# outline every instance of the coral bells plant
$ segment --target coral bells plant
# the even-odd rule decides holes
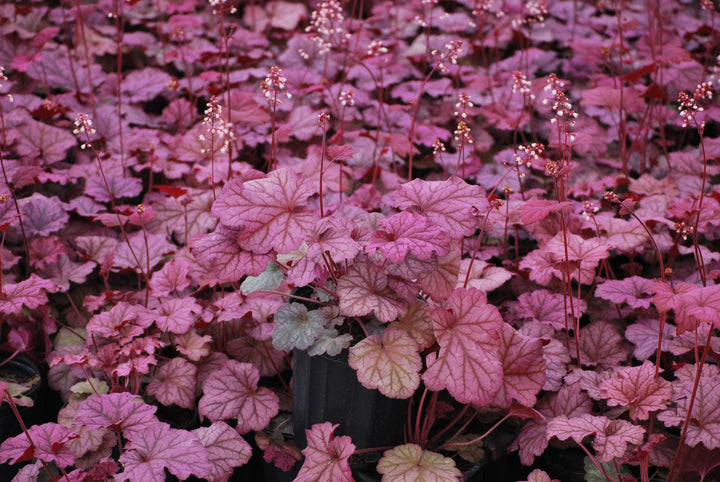
[[[6,2],[0,8],[0,345],[4,360],[24,353],[40,362],[55,412],[27,421],[18,406],[30,403],[21,386],[0,366],[1,412],[18,419],[18,433],[0,442],[0,467],[17,480],[261,480],[262,463],[274,465],[300,481],[374,479],[453,481],[484,465],[493,480],[711,481],[720,478],[719,229],[718,8],[712,1],[619,2],[453,0],[269,2],[179,0],[100,2]],[[298,416],[296,376],[305,360],[345,360],[353,383],[402,407],[399,436],[390,443],[368,444],[336,420],[324,419],[292,432]]]

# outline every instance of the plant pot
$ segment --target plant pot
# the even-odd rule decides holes
[[[339,356],[320,355],[311,357],[304,351],[295,350],[293,356],[293,422],[296,445],[301,450],[307,446],[305,430],[318,423],[329,422],[339,425],[335,431],[335,436],[346,435],[350,436],[357,449],[390,447],[403,443],[403,428],[409,401],[386,398],[377,390],[366,389],[357,381],[356,372],[348,364],[348,353],[345,349]],[[382,454],[381,451],[350,458],[351,467],[357,471],[374,465]]]

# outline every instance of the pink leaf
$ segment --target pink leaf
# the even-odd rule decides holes
[[[87,280],[88,275],[94,271],[96,263],[90,261],[83,263],[77,263],[73,261],[66,255],[62,255],[58,259],[56,264],[49,265],[45,271],[50,279],[55,283],[59,291],[64,292],[70,290],[70,282],[81,284]]]
[[[76,412],[75,423],[90,428],[111,428],[115,430],[120,430],[127,439],[132,440],[137,436],[145,431],[148,427],[157,423],[157,419],[155,415],[156,407],[148,405],[139,397],[126,392],[121,393],[99,394],[90,395],[86,400],[80,402]]]
[[[716,328],[720,328],[720,285],[713,285],[705,287],[696,287],[681,294],[679,298],[680,304],[684,311],[684,315],[681,319],[677,321],[678,329],[678,335],[687,330],[693,331],[698,324],[703,323],[712,323]]]
[[[151,296],[158,297],[168,296],[171,292],[181,292],[190,285],[190,279],[189,277],[191,265],[185,260],[181,259],[177,259],[164,264],[160,270],[154,272],[151,279],[148,284],[151,290]]]
[[[216,227],[217,219],[210,213],[213,200],[212,192],[208,191],[194,190],[179,199],[168,197],[154,203],[155,217],[147,223],[147,228],[153,232],[163,232],[172,233],[176,239],[186,244],[194,236],[207,233]]]
[[[410,397],[420,385],[420,377],[419,372],[422,367],[422,361],[418,351],[418,346],[410,335],[399,329],[388,328],[380,335],[373,335],[366,338],[351,348],[349,352],[349,365],[356,370],[358,379],[363,386],[370,389],[377,389],[384,395],[390,398],[404,399]]]
[[[145,327],[149,326],[154,322],[157,327],[163,332],[167,331],[177,334],[182,334],[187,332],[193,325],[202,309],[200,305],[196,303],[194,297],[172,298],[167,297],[161,299],[157,305],[149,309],[141,306],[135,307],[138,314],[137,320],[138,324]]]
[[[167,84],[173,79],[166,71],[151,67],[145,67],[147,68],[131,70],[125,77],[122,82],[122,95],[132,102],[144,102],[152,100],[167,89]]]
[[[572,205],[570,201],[557,202],[541,199],[532,199],[523,203],[520,207],[519,211],[521,222],[527,226],[543,219],[552,212],[560,211],[564,208]]]
[[[278,396],[265,387],[258,388],[259,375],[257,369],[248,363],[241,363],[234,360],[228,360],[221,369],[211,374],[203,383],[203,394],[198,406],[200,415],[214,421],[234,419],[238,419],[237,430],[241,433],[245,433],[251,430],[260,430],[268,425],[269,421],[277,414],[279,406]]]
[[[459,288],[465,287],[478,289],[486,293],[495,290],[501,286],[512,277],[512,273],[503,268],[494,266],[484,261],[477,259],[466,258],[461,260],[456,287]],[[471,271],[468,277],[468,270]]]
[[[226,481],[232,474],[233,468],[246,464],[250,459],[252,450],[249,444],[231,427],[224,422],[215,422],[209,427],[203,427],[193,430],[209,454],[208,461],[211,465],[208,480],[212,482],[217,481]]]
[[[538,289],[527,293],[523,293],[518,297],[518,301],[515,307],[516,312],[519,317],[528,318],[543,323],[547,323],[557,330],[566,328],[565,320],[566,318],[565,297],[560,294],[555,294],[543,289]],[[584,300],[580,300],[580,305],[575,304],[575,313],[581,315],[585,312],[587,305]],[[568,320],[571,324],[573,320]]]
[[[405,444],[384,452],[383,456],[378,463],[377,470],[382,475],[384,480],[390,480],[400,482],[424,481],[443,482],[456,482],[462,479],[462,474],[456,466],[454,460],[438,453],[426,450],[415,444]]]
[[[249,252],[241,248],[237,241],[238,231],[220,224],[214,232],[195,240],[192,244],[192,253],[199,262],[207,266],[214,275],[218,283],[234,282],[238,281],[245,275],[257,276],[264,271],[267,263],[274,258],[266,254],[258,254]]]
[[[263,340],[259,340],[250,336],[244,336],[228,341],[226,349],[227,353],[238,361],[249,363],[256,367],[261,376],[272,376],[277,374],[285,367],[284,357],[284,353],[274,348],[271,339]]]
[[[643,427],[635,425],[625,420],[611,420],[606,417],[585,414],[578,417],[569,418],[565,415],[561,415],[548,422],[547,434],[548,438],[556,437],[561,440],[573,439],[576,443],[581,444],[584,438],[588,436],[596,436],[593,444],[598,460],[603,463],[609,462],[614,458],[625,455],[628,442],[639,446],[643,442],[645,431]]]
[[[141,273],[149,274],[150,270],[163,260],[166,255],[175,251],[176,247],[167,240],[166,236],[150,233],[146,235],[142,232],[138,232],[133,234],[129,235],[129,246],[127,242],[120,243],[116,252],[113,267],[121,269],[131,269]]]
[[[373,233],[370,243],[366,244],[366,249],[371,256],[378,249],[389,260],[395,263],[403,262],[408,251],[421,260],[428,259],[434,252],[441,257],[449,253],[449,243],[446,235],[431,222],[422,216],[406,212],[400,212],[380,222],[380,230]]]
[[[482,405],[488,405],[502,385],[502,364],[494,353],[481,349],[471,351],[459,352],[446,348],[441,348],[438,354],[430,353],[426,359],[427,368],[422,377],[423,381],[428,389],[435,391],[446,389],[458,401],[462,403],[474,403]]]
[[[428,305],[423,300],[418,300],[408,307],[407,311],[404,315],[400,316],[399,320],[390,324],[389,328],[398,328],[407,332],[415,341],[422,351],[435,343],[435,338],[429,313]]]
[[[445,231],[449,237],[456,239],[471,235],[476,229],[476,220],[473,216],[473,209],[483,212],[487,205],[484,191],[481,187],[468,184],[460,178],[453,177],[445,181],[428,181],[416,179],[399,187],[393,194],[394,207],[424,215],[436,225]]]
[[[649,292],[655,281],[637,276],[633,276],[622,280],[609,280],[597,285],[594,295],[617,304],[627,303],[632,308],[648,308],[652,301]]]
[[[337,293],[340,299],[339,304],[341,314],[345,316],[364,316],[373,312],[380,321],[387,322],[395,320],[398,316],[405,312],[406,307],[389,286],[387,277],[380,267],[368,261],[356,263],[338,280]]]
[[[633,354],[637,360],[644,361],[657,352],[658,333],[660,326],[660,321],[653,319],[640,319],[626,328],[625,333],[625,338],[636,346],[635,347]],[[665,323],[663,329],[661,351],[667,351],[673,338],[674,329],[672,325]]]
[[[354,221],[348,218],[327,217],[319,220],[309,234],[307,241],[308,246],[307,255],[310,259],[317,260],[324,253],[329,253],[332,259],[337,262],[353,259],[360,249],[360,243],[353,238],[353,234],[358,232],[358,227]]]
[[[623,338],[612,324],[602,321],[595,321],[580,329],[580,351],[581,361],[583,365],[606,367],[622,364],[627,360],[629,350],[623,344]],[[575,354],[575,342],[573,337],[569,350],[571,354]]]
[[[43,279],[33,273],[28,279],[17,283],[4,283],[2,287],[2,292],[0,295],[0,312],[6,314],[20,313],[24,305],[30,309],[34,309],[48,302],[47,293],[55,292],[57,289],[54,283],[49,280]]]
[[[73,430],[54,423],[31,426],[27,431],[34,444],[30,443],[25,433],[6,439],[0,446],[0,462],[10,461],[11,464],[36,458],[45,462],[53,462],[62,468],[73,465],[74,457],[69,448],[64,445],[77,436]]]
[[[85,188],[85,194],[99,202],[110,202],[111,199],[130,198],[137,196],[142,190],[142,183],[138,178],[119,176],[107,175],[104,180],[101,176],[97,175],[88,177]],[[110,194],[108,194],[108,188],[109,186]],[[108,182],[106,187],[105,180]]]
[[[700,378],[689,421],[685,443],[692,447],[701,443],[708,449],[720,448],[720,375],[705,376],[705,369]],[[684,381],[677,381],[678,386],[674,390],[684,395],[677,402],[675,407],[658,414],[658,419],[664,422],[667,427],[682,426],[687,416],[694,380],[690,379]]]
[[[607,399],[608,406],[620,406],[629,408],[629,415],[633,421],[642,420],[647,420],[650,412],[664,409],[672,394],[672,386],[670,382],[659,377],[655,377],[655,365],[649,361],[645,361],[641,367],[626,367],[619,369],[615,376],[600,383],[603,397]]]
[[[471,352],[478,347],[489,349],[494,348],[500,339],[500,331],[504,322],[496,307],[488,303],[484,293],[475,289],[463,289],[459,288],[454,290],[450,297],[444,302],[443,307],[431,310],[430,315],[433,320],[433,324],[436,337],[440,346],[455,349],[460,348]]]
[[[68,214],[64,210],[61,205],[59,198],[54,196],[50,198],[46,197],[39,193],[36,193],[29,197],[18,200],[19,209],[25,214],[24,221],[24,225],[27,235],[46,236],[63,228],[66,224],[69,218]]]
[[[221,219],[224,225],[242,227],[239,239],[241,244],[254,252],[265,253],[272,249],[280,253],[286,253],[299,247],[306,232],[310,231],[317,219],[315,212],[306,206],[306,199],[315,192],[314,187],[305,182],[303,178],[285,169],[278,169],[270,173],[266,178],[247,181],[241,184],[231,182],[223,189],[223,193],[213,205],[212,212]]]
[[[200,336],[195,330],[190,330],[189,332],[175,336],[174,338],[175,346],[178,352],[185,356],[191,361],[196,362],[205,357],[211,352],[212,337],[209,335]]]
[[[28,116],[22,125],[18,126],[15,130],[17,142],[16,147],[17,152],[19,156],[33,158],[37,157],[43,160],[43,164],[47,166],[64,159],[68,150],[77,145],[77,141],[75,137],[71,135],[70,130],[62,129],[34,120]]]
[[[194,433],[183,430],[173,429],[168,425],[158,422],[151,424],[139,433],[127,444],[125,452],[118,459],[123,465],[124,471],[120,474],[113,476],[116,481],[133,481],[162,482],[166,481],[164,468],[182,480],[189,478],[193,474],[205,479],[210,472],[212,467],[208,459],[208,451]]]
[[[196,366],[182,358],[173,358],[167,363],[161,366],[159,370],[154,375],[147,387],[147,394],[155,396],[159,402],[165,405],[169,405],[174,404],[180,407],[191,409],[195,407],[195,390],[197,378],[197,370]]]
[[[470,402],[486,405],[490,403],[502,384],[502,364],[496,353],[496,347],[500,339],[499,333],[504,323],[496,307],[487,303],[485,296],[481,291],[473,289],[456,289],[444,304],[444,308],[431,309],[430,315],[432,319],[436,338],[441,348],[438,355],[430,354],[427,358],[427,369],[423,376],[423,380],[430,390],[440,390],[446,388],[461,404]]]
[[[339,482],[350,482],[354,480],[352,476],[348,461],[355,449],[355,445],[351,441],[350,437],[346,436],[334,437],[333,433],[338,426],[325,421],[325,423],[313,425],[311,429],[306,430],[307,440],[307,446],[302,452],[306,457],[295,481],[302,482],[328,481]]]
[[[494,398],[492,404],[499,407],[508,408],[514,400],[527,407],[533,407],[537,400],[537,396],[546,381],[545,370],[545,362],[543,356],[543,343],[541,339],[527,337],[514,330],[509,324],[503,324],[500,334],[500,342],[497,355],[503,364],[503,383]]]
[[[434,269],[427,273],[419,273],[418,280],[424,291],[426,291],[434,301],[441,301],[447,298],[457,286],[461,261],[460,256],[460,248],[457,241],[452,243],[449,253],[445,256],[439,258],[437,268]]]
[[[119,338],[123,336],[132,337],[137,336],[143,333],[143,327],[135,322],[138,315],[137,306],[124,302],[120,302],[108,311],[100,313],[92,317],[86,326],[87,334],[96,334],[106,338]]]

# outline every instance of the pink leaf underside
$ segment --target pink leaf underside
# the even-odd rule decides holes
[[[163,332],[167,331],[177,334],[184,334],[193,326],[203,308],[196,303],[193,297],[183,297],[181,298],[163,298],[153,306],[147,308],[140,306],[136,308],[137,312],[137,323],[144,327],[148,327],[154,322],[157,327]]]
[[[603,394],[609,406],[620,406],[629,408],[629,414],[632,420],[648,420],[650,412],[664,409],[672,394],[672,384],[668,381],[655,376],[655,368],[653,362],[645,361],[642,366],[621,368],[614,377],[603,381],[599,384]]]
[[[325,421],[325,423],[313,425],[311,429],[306,430],[307,438],[307,446],[302,452],[305,456],[305,460],[295,480],[299,482],[329,481],[348,482],[354,480],[349,466],[348,460],[356,448],[348,436],[333,437],[333,433],[337,426]]]
[[[623,344],[623,338],[612,324],[602,321],[595,321],[580,329],[580,354],[583,365],[587,365],[603,367],[607,367],[619,365],[625,362],[629,352],[628,347]],[[575,353],[575,340],[571,339],[570,353]]]
[[[123,472],[115,476],[116,481],[135,481],[162,482],[166,480],[164,471],[165,467],[182,481],[194,474],[203,479],[210,472],[212,467],[208,459],[208,451],[194,433],[183,430],[173,429],[167,424],[156,422],[149,425],[135,436],[127,445],[124,453],[118,458],[123,466]]]
[[[277,413],[279,408],[279,401],[277,396],[267,388],[257,386],[259,379],[258,370],[252,365],[229,359],[220,370],[211,374],[203,383],[203,396],[200,400],[198,407],[200,415],[213,421],[238,419],[237,429],[239,433],[246,433],[251,430],[262,430]]]
[[[523,293],[518,297],[518,301],[515,305],[515,309],[518,316],[549,324],[555,329],[566,329],[565,319],[566,315],[565,298],[562,294],[552,293],[547,290],[539,289],[528,293]],[[580,300],[580,304],[575,306],[575,313],[581,316],[587,308],[587,304],[584,300]]]
[[[564,208],[572,205],[570,201],[558,202],[540,199],[531,199],[522,204],[519,210],[520,218],[522,223],[527,226],[543,219],[551,213],[559,211]]]
[[[230,426],[224,422],[215,422],[209,427],[201,427],[193,431],[207,450],[209,455],[208,460],[211,466],[208,480],[212,482],[217,481],[226,481],[232,474],[234,467],[242,466],[248,462],[252,454],[251,446]]]
[[[46,236],[63,228],[68,221],[69,216],[63,208],[60,199],[55,196],[49,198],[38,193],[32,195],[18,200],[18,206],[23,215],[23,225],[27,236]]]
[[[628,443],[639,445],[643,442],[645,431],[643,427],[635,425],[625,420],[611,420],[606,417],[585,414],[578,417],[569,418],[565,415],[561,415],[548,422],[547,433],[548,439],[555,437],[561,440],[571,439],[580,445],[586,436],[595,436],[593,447],[600,462],[609,462],[614,458],[625,455]]]
[[[212,212],[226,225],[242,227],[240,243],[246,248],[258,253],[265,253],[272,249],[280,253],[289,252],[299,247],[303,240],[305,233],[311,230],[317,219],[317,214],[306,205],[307,198],[315,193],[315,187],[304,181],[303,177],[285,169],[279,169],[270,173],[266,178],[247,181],[241,184],[230,182],[213,206]]]
[[[383,480],[390,480],[397,482],[432,481],[437,482],[455,482],[462,478],[462,474],[455,464],[454,460],[435,452],[424,450],[416,444],[405,444],[386,451],[380,460],[377,467],[378,472],[383,475]]]
[[[473,215],[473,210],[484,212],[488,204],[483,189],[479,186],[467,184],[463,179],[453,177],[445,181],[428,181],[417,179],[402,185],[393,193],[394,206],[400,209],[412,211],[425,216],[446,232],[448,236],[456,239],[470,235],[474,232],[477,226],[477,222]]]
[[[121,393],[99,394],[92,395],[78,405],[75,417],[75,424],[93,428],[112,428],[120,430],[128,440],[132,440],[151,425],[158,423],[155,415],[156,407],[144,403],[141,398],[126,392]]]
[[[637,276],[633,276],[622,280],[609,280],[602,283],[598,284],[595,290],[595,295],[601,298],[617,304],[627,303],[632,308],[648,308],[653,300],[650,297],[650,289],[655,281]]]
[[[255,254],[241,248],[237,241],[239,230],[221,225],[213,232],[195,240],[192,244],[192,252],[198,262],[208,267],[215,277],[218,283],[236,282],[246,275],[256,276],[263,272],[268,262],[274,259],[267,254]]]
[[[119,269],[129,269],[134,270],[140,273],[146,273],[162,261],[164,257],[168,254],[176,251],[177,247],[167,240],[166,236],[150,233],[146,235],[142,232],[138,232],[129,235],[129,244],[124,242],[119,244],[115,256],[113,267]]]
[[[195,390],[197,378],[197,367],[183,358],[173,358],[156,372],[147,387],[147,393],[156,397],[157,400],[164,405],[169,405],[174,404],[178,406],[190,409],[195,406]]]
[[[0,462],[10,461],[13,465],[17,461],[29,460],[34,458],[46,462],[54,462],[60,467],[66,467],[74,464],[74,457],[70,449],[65,446],[67,442],[77,436],[73,430],[55,423],[47,423],[31,426],[28,430],[34,444],[34,448],[30,443],[25,433],[6,439],[0,446]]]
[[[708,449],[715,449],[720,448],[720,375],[716,374],[705,376],[705,368],[700,378],[692,410],[685,443],[693,448],[701,443]],[[668,427],[680,426],[684,423],[688,413],[689,402],[690,396],[679,399],[675,407],[658,414],[658,419],[665,423]],[[681,393],[691,393],[694,380],[690,379],[684,381],[676,381],[675,391]]]
[[[339,304],[341,314],[345,316],[364,316],[373,312],[378,319],[383,322],[393,321],[406,310],[406,306],[397,296],[388,285],[388,278],[379,266],[369,261],[363,261],[353,264],[347,272],[338,280],[337,293],[340,299]]]
[[[527,337],[519,333],[508,324],[504,324],[500,333],[500,342],[497,355],[503,364],[503,382],[493,401],[494,406],[509,408],[513,400],[527,407],[533,407],[537,400],[537,395],[542,388],[546,380],[545,371],[545,361],[543,357],[543,343],[541,339]]]
[[[6,314],[20,313],[24,305],[30,309],[34,309],[48,302],[47,293],[56,291],[56,286],[51,280],[43,279],[33,273],[29,278],[18,283],[4,283],[2,289],[0,296],[0,312]]]
[[[394,263],[401,263],[409,252],[419,259],[424,260],[430,258],[434,252],[441,257],[449,253],[449,242],[445,233],[423,216],[404,211],[387,218],[380,223],[380,230],[373,232],[370,243],[365,247],[371,255],[378,249],[385,258]]]
[[[357,371],[358,380],[367,388],[372,389],[377,388],[382,394],[390,398],[402,399],[409,398],[419,386],[420,380],[419,372],[422,367],[422,361],[418,351],[418,345],[409,334],[400,329],[388,328],[380,335],[373,335],[366,338],[351,348],[349,354],[349,365]]]

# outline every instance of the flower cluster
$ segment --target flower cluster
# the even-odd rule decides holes
[[[208,140],[208,134],[210,141],[210,149],[202,148],[200,152],[206,153],[213,149],[216,141],[222,140],[221,152],[228,152],[230,142],[234,136],[232,128],[232,124],[223,119],[222,108],[217,99],[214,95],[209,102],[204,112],[204,117],[202,123],[206,128],[207,135],[203,133],[198,136],[201,144]]]
[[[437,68],[443,72],[447,72],[448,70],[446,63],[448,61],[453,64],[457,64],[457,59],[462,51],[463,45],[463,40],[453,40],[446,44],[445,45],[445,52],[440,53],[439,51],[435,49],[431,51],[432,55],[439,57]]]
[[[283,75],[280,68],[276,66],[271,66],[268,74],[266,77],[260,84],[266,99],[271,105],[279,105],[282,101],[277,97],[282,93],[287,99],[291,99],[292,95],[288,92],[285,91],[286,85],[286,79]]]
[[[698,85],[692,97],[690,97],[685,91],[680,92],[678,96],[679,109],[683,127],[688,127],[689,124],[697,124],[696,117],[696,113],[705,111],[699,102],[706,99],[711,99],[713,87],[712,81],[706,81]],[[702,128],[706,125],[703,121],[698,127]]]
[[[344,24],[345,19],[343,9],[341,3],[336,0],[326,0],[321,2],[318,8],[312,12],[310,23],[305,31],[314,35],[310,38],[318,45],[318,54],[324,54],[346,42],[350,35],[345,29]]]

